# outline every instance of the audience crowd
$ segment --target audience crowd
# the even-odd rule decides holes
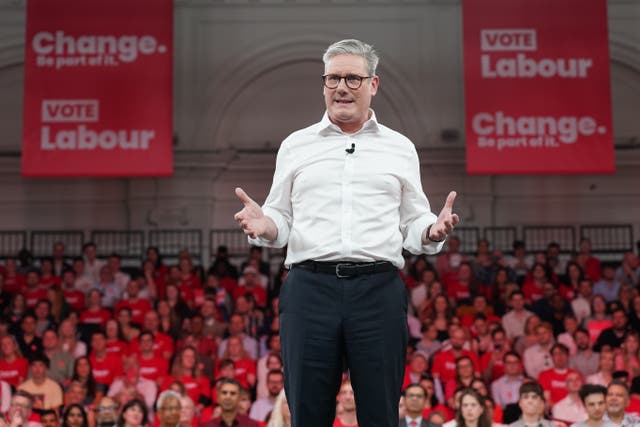
[[[100,260],[95,243],[85,243],[82,257],[68,258],[62,241],[53,245],[51,256],[35,260],[25,251],[0,263],[0,411],[5,415],[1,422],[12,427],[96,426],[231,427],[290,427],[290,415],[283,389],[283,367],[280,353],[278,292],[288,271],[282,266],[274,275],[260,248],[253,247],[241,266],[233,263],[225,247],[220,247],[212,264],[204,269],[184,250],[173,263],[165,263],[157,248],[149,247],[141,265],[124,268],[118,253]],[[401,426],[490,427],[511,424],[521,427],[542,427],[574,424],[578,427],[640,426],[640,359],[640,269],[638,256],[628,252],[616,264],[602,262],[592,254],[589,240],[583,239],[576,254],[565,256],[558,244],[550,243],[545,252],[529,253],[524,242],[516,241],[508,255],[490,249],[490,241],[479,240],[475,255],[461,254],[459,238],[452,236],[443,253],[433,257],[405,255],[406,265],[400,272],[407,286],[410,339],[399,417]],[[335,427],[358,425],[353,389],[345,369],[343,385],[337,390]]]

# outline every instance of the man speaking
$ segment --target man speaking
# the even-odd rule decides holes
[[[292,427],[330,427],[334,421],[336,398],[341,382],[343,359],[347,362],[355,395],[359,427],[398,427],[398,406],[404,371],[407,340],[407,290],[396,269],[403,267],[402,247],[413,253],[436,254],[459,220],[452,210],[456,193],[451,191],[439,216],[432,213],[421,185],[419,162],[415,148],[409,139],[379,123],[369,105],[381,82],[376,74],[378,56],[371,46],[357,40],[342,40],[328,47],[323,57],[325,68],[323,78],[326,113],[319,123],[295,132],[283,141],[279,149],[272,187],[262,208],[238,187],[235,192],[245,206],[234,217],[253,244],[280,248],[288,245],[286,263],[290,271],[280,293],[280,319],[286,393],[292,416]]]

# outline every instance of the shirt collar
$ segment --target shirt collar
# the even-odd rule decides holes
[[[319,123],[318,134],[323,135],[327,135],[333,133],[338,133],[345,134],[342,130],[329,119],[327,110],[325,112],[321,120]],[[371,115],[369,119],[365,122],[360,130],[356,132],[356,134],[361,133],[368,131],[378,131],[379,127],[375,113],[373,109],[368,109]]]
[[[415,421],[417,427],[420,427],[422,422],[422,416],[418,416],[418,417],[414,419],[410,418],[407,414],[406,418],[405,416],[407,427],[411,427],[411,421]]]

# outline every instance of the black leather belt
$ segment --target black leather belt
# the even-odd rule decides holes
[[[300,263],[292,264],[291,269],[298,268],[318,273],[329,274],[334,274],[339,278],[344,278],[353,277],[365,274],[369,274],[392,271],[397,269],[390,261],[364,262],[323,262],[308,260]]]

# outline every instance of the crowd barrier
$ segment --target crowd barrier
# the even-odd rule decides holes
[[[186,250],[198,261],[207,263],[214,259],[218,247],[223,245],[228,248],[229,256],[233,258],[246,257],[249,247],[246,237],[240,229],[212,229],[207,232],[197,229],[168,229],[160,230],[0,230],[0,259],[18,255],[21,250],[28,249],[35,257],[50,256],[55,242],[60,241],[65,244],[65,255],[70,256],[81,256],[83,242],[92,241],[97,244],[98,256],[105,257],[113,253],[120,254],[126,260],[139,260],[144,257],[145,249],[149,246],[155,246],[165,258],[177,258],[182,250]],[[562,254],[571,254],[578,250],[580,240],[584,237],[591,239],[593,254],[620,256],[625,252],[634,251],[634,227],[630,224],[590,224],[586,225],[533,225],[492,227],[457,227],[454,234],[461,240],[461,252],[468,254],[475,253],[478,240],[483,239],[488,240],[492,249],[500,250],[506,254],[511,252],[513,240],[524,240],[529,252],[544,251],[550,242],[559,243]],[[267,256],[281,258],[285,251],[279,250],[267,250]],[[208,241],[204,238],[208,234]]]

